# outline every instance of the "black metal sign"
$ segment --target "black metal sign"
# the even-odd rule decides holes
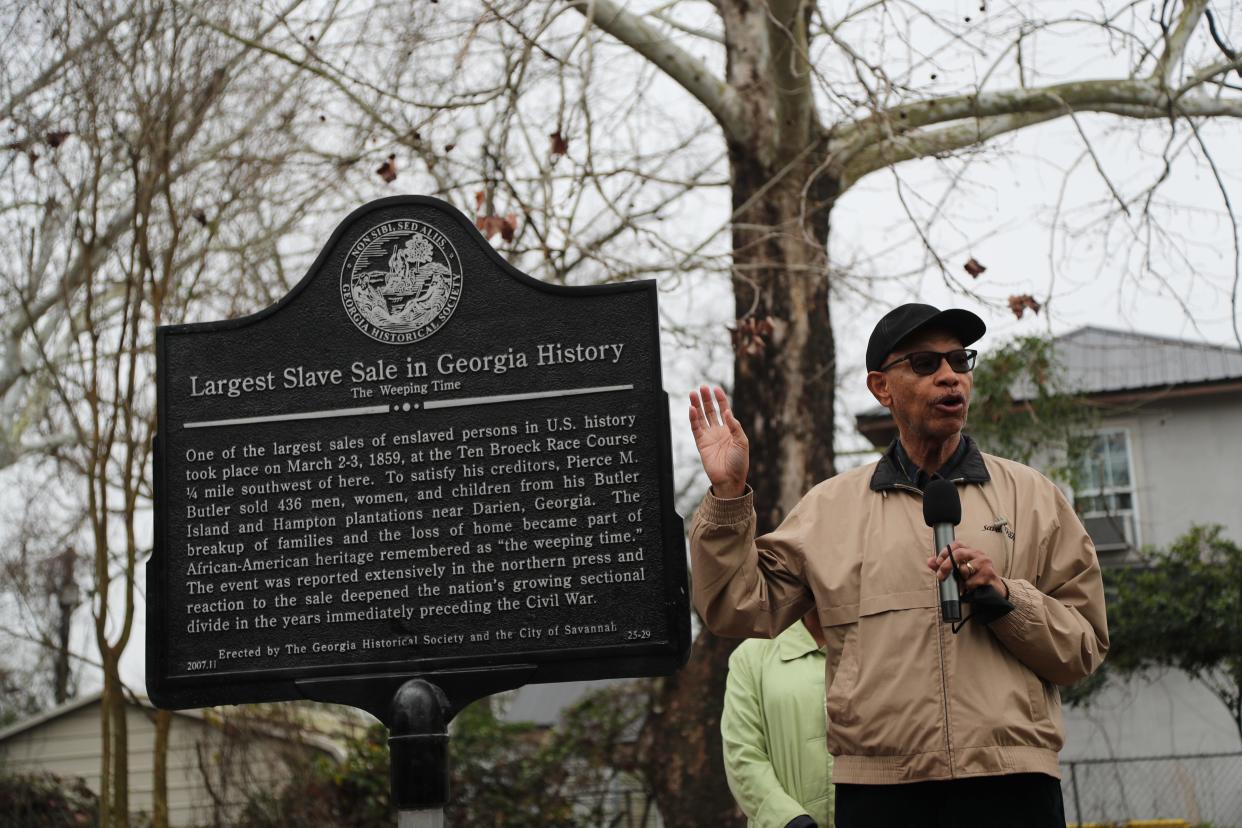
[[[545,285],[503,262],[463,214],[435,198],[397,197],[367,204],[342,222],[303,281],[275,306],[248,318],[159,329],[155,550],[149,566],[148,689],[159,706],[180,707],[311,697],[377,709],[410,677],[508,675],[508,684],[672,672],[689,654],[689,619],[682,524],[673,508],[668,408],[661,386],[656,285],[652,281],[582,288]]]

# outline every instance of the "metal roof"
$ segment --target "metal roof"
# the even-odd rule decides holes
[[[1242,350],[1226,347],[1092,326],[1088,326],[1055,338],[1053,348],[1067,387],[1078,393],[1105,393],[1144,389],[1155,389],[1242,379]],[[1015,396],[1022,399],[1021,389],[1015,388]]]

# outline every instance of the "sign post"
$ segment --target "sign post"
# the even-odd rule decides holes
[[[447,722],[466,704],[485,695],[531,683],[672,673],[689,655],[689,614],[682,524],[673,507],[668,405],[661,384],[656,286],[653,281],[575,288],[540,283],[505,263],[460,212],[436,199],[411,196],[378,200],[355,211],[338,227],[305,278],[274,306],[242,319],[164,327],[157,334],[159,428],[155,456],[155,548],[148,570],[148,694],[160,707],[177,708],[306,698],[348,704],[370,711],[390,728],[394,801],[410,814],[437,810],[446,796]]]

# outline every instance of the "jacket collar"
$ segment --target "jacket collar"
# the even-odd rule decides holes
[[[782,661],[793,661],[810,653],[819,651],[819,647],[801,619],[800,619],[779,635],[776,640],[779,656]]]
[[[877,492],[897,488],[914,488],[903,471],[897,456],[899,438],[895,438],[878,462],[871,478],[870,489]],[[977,445],[969,435],[962,434],[961,438],[966,447],[965,454],[952,470],[950,479],[970,483],[986,483],[991,479]]]

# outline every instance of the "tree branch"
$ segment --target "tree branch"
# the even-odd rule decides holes
[[[939,98],[895,106],[848,124],[836,131],[834,144],[843,145],[857,142],[864,145],[878,138],[886,138],[888,130],[905,130],[967,118],[1055,110],[1068,106],[1078,111],[1098,109],[1106,105],[1123,105],[1158,109],[1167,115],[1175,97],[1180,107],[1189,105],[1197,114],[1235,116],[1242,112],[1242,103],[1184,97],[1190,87],[1182,87],[1175,96],[1152,80],[1099,79],[1063,83],[1037,88],[1021,88]]]
[[[63,69],[76,61],[85,53],[93,49],[108,38],[111,33],[116,27],[134,16],[132,11],[127,11],[105,22],[90,36],[74,47],[61,55],[58,60],[47,66],[39,75],[23,88],[11,96],[0,111],[0,119],[7,119],[11,117],[15,108],[32,95],[46,87],[61,76]]]
[[[79,250],[63,274],[55,291],[50,291],[32,301],[18,312],[14,312],[0,337],[6,346],[1,357],[4,363],[0,367],[0,398],[28,369],[22,358],[20,342],[27,330],[32,329],[47,312],[77,292],[91,274],[95,254],[110,249],[127,229],[135,213],[134,207],[130,208],[114,216],[104,230],[88,247]]]
[[[1152,80],[1165,87],[1169,85],[1173,71],[1184,55],[1187,42],[1203,15],[1208,4],[1207,0],[1186,0],[1173,31],[1165,36],[1165,50],[1159,58],[1151,76]]]
[[[1210,8],[1205,10],[1205,15],[1208,22],[1210,36],[1222,53],[1226,55],[1231,61],[1236,62],[1239,57],[1235,50],[1228,44],[1219,31],[1217,26],[1216,19]],[[1242,69],[1238,69],[1241,76],[1242,74]]]
[[[1227,61],[1223,61],[1200,68],[1187,78],[1178,90],[1177,97],[1179,97],[1187,91],[1203,83],[1209,82],[1220,75],[1226,75],[1231,71],[1237,71],[1242,75],[1242,56],[1235,55]]]
[[[1212,173],[1221,196],[1232,230],[1234,269],[1234,279],[1230,294],[1231,324],[1235,339],[1242,349],[1242,331],[1239,327],[1238,302],[1240,284],[1242,284],[1242,233],[1239,226],[1239,220],[1232,203],[1226,183],[1216,162],[1193,119],[1187,119],[1200,149]]]
[[[1141,118],[1170,117],[1175,105],[1178,114],[1197,117],[1242,117],[1242,101],[1186,95],[1186,87],[1173,94],[1152,80],[1092,80],[1067,83],[1032,89],[1016,89],[947,97],[896,106],[835,130],[830,149],[840,165],[851,168],[860,167],[869,173],[874,168],[867,163],[857,164],[854,159],[864,153],[872,159],[871,148],[877,145],[898,143],[906,145],[923,143],[929,134],[941,136],[930,140],[937,153],[978,143],[967,138],[979,128],[970,125],[937,133],[919,132],[920,127],[967,119],[975,121],[1010,115],[1023,116],[1040,115],[1032,124],[1071,112],[1096,111]],[[989,127],[979,131],[987,137],[994,136]],[[920,157],[929,153],[920,153],[909,157]]]
[[[854,154],[842,168],[841,187],[843,191],[871,172],[908,160],[944,154],[980,143],[1002,134],[1061,117],[1067,113],[1063,110],[1009,114],[977,119],[967,123],[931,130],[919,130],[896,136],[888,140],[875,143]]]
[[[648,59],[705,106],[714,116],[730,141],[743,141],[750,132],[735,92],[723,81],[716,77],[705,64],[682,50],[638,16],[626,11],[611,0],[569,0],[569,6],[583,15],[589,22]]]
[[[174,0],[175,4],[206,28],[234,41],[244,48],[242,55],[248,51],[268,55],[324,80],[336,88],[377,124],[395,135],[404,134],[402,130],[385,118],[380,111],[351,89],[345,81],[334,72],[308,59],[300,59],[289,53],[265,43],[263,39],[276,26],[276,21],[281,20],[290,12],[288,8],[263,30],[252,36],[245,36],[211,20],[192,5],[182,0]],[[290,9],[301,4],[301,0],[293,0]]]
[[[672,28],[689,35],[711,41],[723,46],[726,41],[721,34],[704,29],[692,27],[681,23],[665,10],[657,10],[652,14],[657,18]]]
[[[1242,102],[1197,96],[1174,101],[1164,93],[1148,96],[1127,91],[1114,102],[1103,99],[1075,104],[1063,100],[1057,108],[1046,107],[1044,97],[1054,94],[1047,90],[1040,90],[1034,106],[1026,110],[972,119],[968,122],[934,130],[912,130],[901,132],[857,149],[833,150],[843,170],[843,188],[851,185],[867,174],[889,164],[946,153],[965,148],[1017,129],[1079,112],[1098,112],[1138,119],[1166,119],[1174,115],[1182,117],[1242,117]]]

